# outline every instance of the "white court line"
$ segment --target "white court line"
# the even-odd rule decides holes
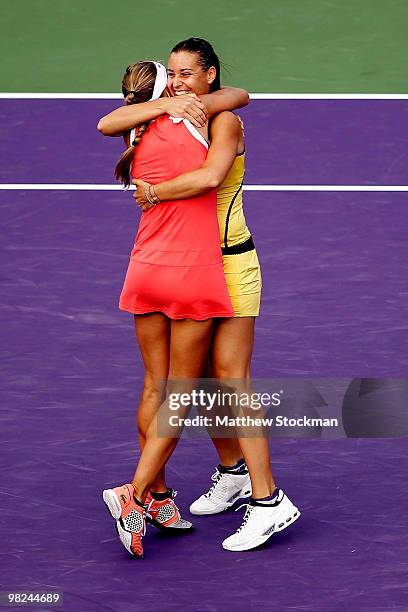
[[[249,93],[251,99],[272,100],[290,99],[299,100],[319,100],[323,99],[332,100],[408,100],[408,94],[388,94],[374,93],[370,94],[348,93],[340,93],[336,94],[324,93]],[[118,99],[123,100],[123,96],[119,93],[29,93],[9,93],[0,93],[0,99]]]
[[[408,185],[397,186],[395,185],[382,186],[372,185],[367,186],[365,185],[244,185],[243,188],[246,191],[311,191],[334,192],[385,192],[389,191],[400,192],[408,191]]]
[[[377,185],[298,185],[244,185],[243,189],[246,191],[259,191],[263,192],[274,191],[298,191],[303,192],[307,191],[336,192],[408,192],[408,185],[387,185],[383,186]],[[0,183],[0,190],[43,190],[104,191],[125,191],[121,185],[109,184],[60,184],[16,183],[10,184]],[[133,185],[129,189],[134,190]]]

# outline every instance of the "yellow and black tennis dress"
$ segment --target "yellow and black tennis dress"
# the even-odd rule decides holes
[[[242,191],[245,168],[245,153],[237,156],[226,178],[218,190],[217,199],[217,210],[225,275],[228,291],[236,317],[259,316],[262,283],[260,267],[254,244],[249,230],[247,226],[243,210],[243,196]]]

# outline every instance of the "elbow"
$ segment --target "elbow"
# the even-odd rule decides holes
[[[244,107],[248,105],[250,100],[249,93],[245,90],[241,90],[241,101],[240,108]]]
[[[104,120],[104,118],[103,118],[99,120],[97,126],[97,130],[104,135],[106,135],[106,130]]]
[[[208,190],[212,190],[217,189],[221,185],[222,181],[220,177],[217,173],[208,170],[205,181],[205,185]]]
[[[221,181],[217,178],[212,178],[208,183],[208,189],[211,190],[218,189],[221,184]]]
[[[109,121],[107,121],[105,117],[102,117],[98,122],[97,126],[97,130],[102,134],[105,136],[109,136],[116,135],[116,134],[111,128],[109,125]]]

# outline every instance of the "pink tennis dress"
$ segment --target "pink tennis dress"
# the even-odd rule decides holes
[[[136,314],[161,312],[173,319],[185,319],[203,320],[215,317],[233,317],[234,313],[228,293],[223,268],[216,208],[217,204],[216,191],[214,190],[201,196],[187,199],[162,202],[142,215],[119,303],[120,309]],[[208,145],[199,132],[188,122],[175,123],[166,115],[152,122],[136,148],[132,168],[132,176],[153,184],[168,180],[188,171],[201,167],[206,158]]]

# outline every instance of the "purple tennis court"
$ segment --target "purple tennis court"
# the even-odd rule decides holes
[[[348,610],[406,610],[408,552],[405,515],[407,470],[406,439],[273,439],[271,449],[275,478],[302,510],[302,517],[290,529],[272,537],[264,549],[232,554],[221,549],[221,541],[241,523],[241,512],[194,518],[195,532],[175,539],[149,529],[145,538],[145,560],[133,561],[121,546],[101,500],[101,490],[131,478],[138,454],[135,412],[143,372],[134,336],[132,316],[119,311],[117,304],[139,215],[131,195],[115,191],[23,190],[0,190],[3,229],[2,360],[4,376],[1,427],[3,435],[2,484],[2,589],[58,589],[64,592],[64,610],[122,610],[138,593],[145,609],[215,611],[227,609]],[[257,190],[245,192],[245,210],[262,265],[264,289],[253,360],[253,377],[378,378],[406,377],[408,361],[407,208],[405,192],[298,192]],[[247,185],[407,185],[407,102],[376,100],[256,100],[242,114],[247,129]],[[108,100],[1,100],[0,107],[8,158],[1,168],[2,183],[112,183],[112,169],[122,146],[119,139],[104,139],[96,132],[96,120],[116,104]],[[167,467],[168,483],[179,491],[177,501],[188,519],[188,504],[206,489],[217,458],[210,441],[182,439]]]

